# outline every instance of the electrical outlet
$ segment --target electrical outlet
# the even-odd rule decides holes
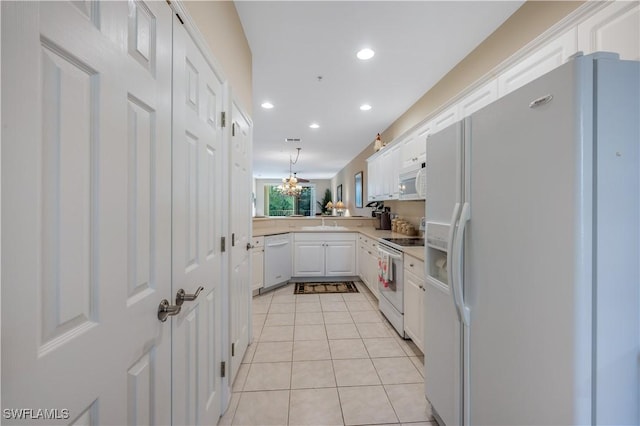
[[[425,231],[426,227],[425,217],[422,217],[420,221],[419,230],[421,231]]]

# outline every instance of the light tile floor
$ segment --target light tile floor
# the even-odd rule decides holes
[[[355,283],[361,293],[317,295],[293,295],[293,284],[253,298],[253,343],[249,346],[235,380],[231,402],[219,425],[400,425],[435,425],[429,405],[424,396],[423,356],[411,341],[401,339],[377,308],[377,300],[360,281]]]

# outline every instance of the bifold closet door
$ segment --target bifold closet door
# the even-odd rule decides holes
[[[221,248],[222,224],[223,164],[224,154],[221,121],[221,112],[223,103],[223,85],[178,19],[174,17],[173,50],[173,291],[184,289],[187,294],[194,294],[200,286],[204,288],[195,300],[183,302],[181,313],[173,318],[173,423],[177,425],[216,424],[221,412],[222,310],[222,253]]]

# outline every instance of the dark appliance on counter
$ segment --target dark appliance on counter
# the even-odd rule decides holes
[[[390,208],[386,207],[380,216],[380,229],[383,230],[391,230],[391,217]]]
[[[382,229],[382,215],[385,211],[384,202],[373,201],[368,203],[365,207],[373,208],[371,215],[374,219],[374,227],[377,231]]]

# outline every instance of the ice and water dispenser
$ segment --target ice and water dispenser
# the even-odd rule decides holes
[[[426,239],[427,253],[426,260],[427,276],[440,282],[448,287],[448,274],[447,255],[448,243],[449,225],[439,223],[429,222],[427,225],[427,232]]]

